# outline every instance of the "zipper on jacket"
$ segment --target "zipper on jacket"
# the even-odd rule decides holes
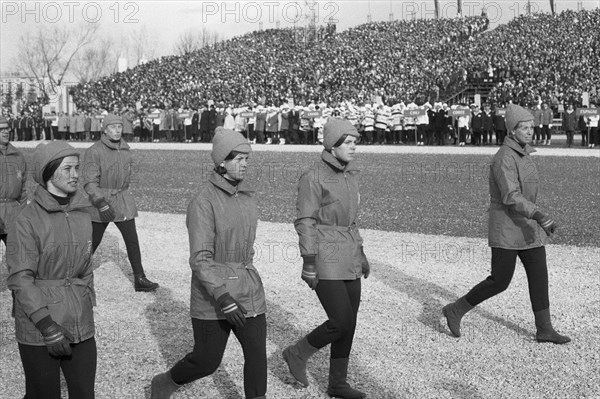
[[[72,290],[74,289],[71,283],[72,277],[74,273],[74,268],[75,264],[71,263],[68,267],[67,271],[67,275],[65,279],[65,286]],[[69,211],[65,210],[64,212],[67,225],[72,242],[74,243],[76,242],[73,236],[73,232],[71,226],[69,216]],[[80,338],[82,336],[79,324],[77,320],[75,320],[73,328],[76,330],[77,336],[76,338]],[[81,313],[82,309],[80,308],[77,312]]]

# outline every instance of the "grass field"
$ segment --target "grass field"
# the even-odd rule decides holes
[[[524,271],[518,267],[509,290],[479,306],[464,319],[462,339],[451,337],[441,318],[441,307],[460,296],[489,273],[489,249],[487,245],[487,156],[473,155],[359,154],[362,171],[360,226],[373,271],[371,277],[363,282],[363,294],[350,371],[350,381],[374,398],[599,398],[600,392],[599,315],[600,296],[598,204],[600,194],[598,158],[536,157],[543,181],[539,204],[558,220],[562,228],[554,244],[548,246],[551,308],[557,329],[571,336],[573,342],[563,346],[537,344]],[[188,312],[190,271],[184,213],[187,203],[200,186],[210,165],[208,152],[180,151],[135,151],[139,164],[133,187],[141,212],[137,220],[144,264],[149,277],[162,285],[154,294],[133,293],[131,271],[118,230],[111,225],[95,257],[98,304],[96,311],[98,351],[97,398],[145,398],[151,376],[168,368],[192,348],[191,325]],[[280,351],[326,319],[315,295],[299,278],[301,266],[293,224],[297,172],[314,160],[316,153],[254,152],[252,160],[257,166],[249,178],[255,180],[259,198],[260,218],[255,261],[264,281],[268,304],[268,398],[326,398],[328,349],[321,350],[309,363],[311,387],[302,389],[292,383]],[[6,288],[6,265],[3,253],[0,268],[0,397],[21,397],[24,393],[24,382],[10,315],[10,294]],[[221,367],[214,375],[182,388],[174,398],[243,398],[241,347],[232,337]]]

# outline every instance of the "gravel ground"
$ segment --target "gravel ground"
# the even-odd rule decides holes
[[[561,346],[534,343],[535,332],[524,271],[518,267],[513,282],[507,291],[481,305],[464,319],[462,339],[452,338],[441,320],[441,306],[461,296],[489,272],[489,250],[484,239],[363,230],[366,252],[372,264],[372,276],[363,282],[363,294],[350,370],[350,382],[377,398],[598,398],[600,359],[598,348],[600,333],[598,329],[600,282],[598,271],[600,251],[599,247],[548,246],[551,307],[556,329],[571,336],[574,342]],[[147,398],[150,378],[169,367],[192,348],[192,335],[188,310],[190,270],[187,265],[188,249],[184,215],[142,212],[137,221],[146,271],[149,277],[160,282],[161,288],[155,294],[135,293],[122,239],[114,225],[110,226],[95,257],[98,304],[96,312],[98,351],[96,398]],[[328,350],[322,350],[309,363],[311,387],[304,389],[293,384],[281,359],[281,350],[325,320],[325,316],[316,297],[299,278],[301,263],[297,250],[297,239],[291,224],[260,222],[256,247],[256,264],[263,278],[268,302],[268,397],[273,398],[325,398]],[[24,393],[24,382],[10,313],[10,294],[6,288],[6,264],[3,252],[0,268],[0,397],[21,397]],[[222,365],[214,375],[186,386],[174,398],[243,398],[241,349],[236,340],[231,338]]]
[[[368,146],[360,148],[357,160],[361,173],[361,205],[358,222],[360,227],[386,231],[486,238],[489,200],[488,178],[491,155],[465,154],[458,148],[456,153],[432,154],[428,153],[418,154],[413,153],[393,154],[367,152],[388,149],[387,147]],[[542,210],[552,216],[561,227],[553,242],[562,245],[597,246],[600,238],[598,208],[600,201],[600,163],[597,158],[588,156],[596,151],[581,151],[586,157],[544,156],[535,158],[540,173],[541,187],[538,202]],[[134,152],[135,162],[131,190],[141,211],[168,213],[185,213],[189,201],[206,181],[206,177],[214,167],[208,151],[147,150]],[[270,152],[258,151],[252,155],[246,179],[255,187],[259,201],[259,219],[272,222],[293,223],[296,211],[297,182],[301,172],[318,159],[317,153],[301,152]],[[261,146],[270,149],[292,148],[292,146]],[[468,148],[463,151],[483,149],[497,151],[496,148]],[[417,149],[447,149],[438,147],[412,147]],[[25,149],[26,156],[31,157],[32,149]],[[310,149],[317,149],[321,146],[306,146]],[[399,149],[411,147],[389,147]]]

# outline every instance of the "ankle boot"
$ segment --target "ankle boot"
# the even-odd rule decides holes
[[[306,337],[304,337],[294,345],[288,347],[283,351],[282,355],[288,366],[290,372],[297,381],[305,387],[309,386],[306,370],[308,359],[320,349],[311,346]]]
[[[176,390],[181,387],[173,381],[169,370],[167,372],[159,374],[153,377],[151,383],[151,399],[169,399]]]
[[[445,317],[446,317],[448,326],[450,330],[455,337],[461,337],[460,329],[460,325],[462,317],[474,307],[467,302],[466,298],[463,296],[453,303],[446,305],[442,310]]]
[[[568,336],[564,336],[555,331],[552,325],[551,321],[549,308],[540,311],[534,312],[535,318],[535,322],[537,330],[536,335],[536,340],[541,343],[545,342],[549,342],[557,344],[564,344],[570,342],[571,340]]]
[[[134,277],[134,285],[135,291],[138,291],[147,292],[156,290],[159,286],[159,284],[153,282],[147,279],[145,275],[143,274],[136,274]]]
[[[347,382],[347,374],[349,359],[347,358],[342,358],[336,359],[330,358],[329,383],[327,393],[332,397],[336,397],[346,399],[361,399],[366,397],[366,394],[360,391],[353,389]]]

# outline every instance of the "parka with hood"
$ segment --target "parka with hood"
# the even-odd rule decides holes
[[[356,225],[360,197],[358,187],[358,171],[351,162],[344,166],[338,159],[328,151],[324,150],[320,159],[308,170],[304,172],[300,178],[298,191],[296,229],[299,236],[300,253],[304,259],[314,257],[319,279],[326,280],[352,280],[362,277],[362,265],[366,260],[361,250],[363,241]]]
[[[523,148],[513,137],[508,136],[505,140],[503,145],[494,157],[490,166],[489,185],[491,202],[489,212],[489,247],[520,250],[538,247],[546,245],[549,241],[548,237],[536,220],[532,219],[533,214],[539,209],[536,203],[539,187],[539,178],[537,167],[529,155],[536,150],[527,144]]]
[[[226,319],[216,299],[225,293],[229,293],[234,298],[247,310],[246,318],[266,313],[266,302],[262,281],[253,263],[254,249],[257,221],[257,207],[254,192],[246,181],[242,181],[235,187],[228,183],[224,177],[213,171],[205,187],[188,205],[186,222],[189,234],[190,250],[190,264],[192,271],[191,294],[191,318],[210,320]]]
[[[32,200],[16,218],[14,233],[9,235],[7,244],[8,288],[15,293],[15,327],[17,341],[22,344],[38,346],[44,345],[41,334],[34,325],[47,316],[51,316],[54,321],[69,331],[74,337],[73,343],[78,343],[94,337],[94,320],[92,308],[95,304],[95,295],[93,283],[93,268],[91,263],[92,229],[89,213],[84,210],[91,205],[82,192],[76,191],[67,205],[60,205],[42,185],[36,187]],[[77,155],[79,153],[65,142],[57,141],[50,144],[42,143],[36,151],[34,178],[37,183],[42,184],[42,173],[45,167],[53,160],[68,156]]]
[[[91,202],[94,203],[103,198],[110,204],[115,213],[115,222],[130,220],[138,216],[137,207],[129,189],[133,167],[133,160],[129,145],[122,139],[117,143],[111,142],[104,133],[101,139],[86,150],[83,155],[80,170],[82,186],[89,196]],[[103,222],[96,207],[91,207],[90,211],[93,222]]]

